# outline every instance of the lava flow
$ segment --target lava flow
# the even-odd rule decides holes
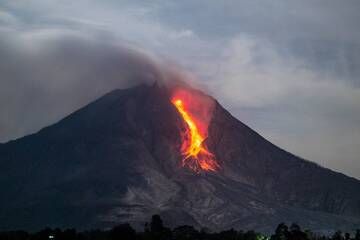
[[[177,109],[180,114],[185,122],[188,128],[183,139],[183,141],[181,149],[182,153],[185,157],[182,161],[182,166],[187,166],[191,169],[196,172],[200,172],[200,170],[211,171],[216,171],[219,167],[218,163],[216,162],[214,154],[208,151],[203,141],[207,138],[201,132],[195,118],[193,118],[184,105],[184,102],[179,98],[173,98],[172,102]]]

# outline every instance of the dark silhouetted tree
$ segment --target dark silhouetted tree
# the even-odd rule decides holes
[[[158,215],[153,215],[152,218],[150,225],[150,228],[151,232],[161,232],[164,228],[162,220],[160,216]]]
[[[343,235],[342,237],[342,232],[341,231],[337,231],[333,234],[332,239],[333,240],[344,240]]]
[[[150,225],[150,239],[163,240],[171,239],[172,237],[172,233],[170,229],[165,227],[164,226],[161,217],[158,215],[153,215],[152,218]]]
[[[75,229],[66,229],[66,230],[62,232],[61,237],[62,239],[67,240],[76,240],[77,238],[77,233]]]
[[[136,233],[134,229],[128,224],[122,224],[115,226],[110,232],[110,239],[113,240],[132,240],[136,238]]]
[[[287,240],[289,237],[289,233],[287,225],[284,223],[280,223],[276,229],[275,232],[275,234],[271,236],[271,240]]]
[[[199,235],[200,235],[199,231],[197,231],[194,227],[185,225],[186,226],[181,226],[174,229],[173,232],[173,239],[178,240],[186,240],[199,239]]]
[[[243,232],[232,229],[218,233],[203,229],[200,232],[192,226],[183,226],[177,227],[172,231],[168,228],[164,226],[163,222],[159,215],[154,215],[151,220],[151,222],[145,225],[145,231],[137,233],[128,223],[116,226],[110,230],[93,230],[81,232],[78,232],[74,229],[68,229],[63,231],[59,229],[53,229],[47,228],[36,233],[29,233],[22,231],[8,231],[0,232],[0,240],[131,240],[216,240],[265,240],[267,237],[252,231]],[[280,223],[276,229],[274,234],[271,236],[271,240],[360,240],[360,230],[356,231],[354,238],[353,239],[349,233],[342,234],[342,232],[338,231],[332,236],[322,236],[314,234],[307,230],[303,231],[298,224],[293,224],[288,228],[284,223]]]
[[[230,229],[230,230],[223,231],[218,234],[220,240],[221,239],[232,240],[236,240],[237,238],[238,233],[234,229]]]
[[[243,239],[246,240],[257,240],[258,238],[258,234],[255,232],[251,230],[244,233],[246,234],[243,235]]]
[[[289,238],[292,240],[306,240],[308,239],[308,235],[304,232],[301,230],[300,226],[294,223],[290,226]]]
[[[355,234],[355,238],[353,239],[357,240],[360,240],[360,229],[357,229]]]

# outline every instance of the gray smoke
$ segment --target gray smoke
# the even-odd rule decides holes
[[[3,33],[0,37],[0,70],[1,74],[0,89],[0,107],[1,111],[0,126],[0,141],[2,142],[34,132],[47,125],[51,124],[96,98],[116,88],[124,88],[144,82],[150,82],[163,78],[156,63],[143,53],[129,47],[120,46],[102,42],[98,39],[71,35],[56,37],[44,40],[22,37],[18,34]]]

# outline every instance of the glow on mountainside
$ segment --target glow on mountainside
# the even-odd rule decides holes
[[[206,137],[201,134],[199,130],[200,121],[196,121],[186,109],[184,102],[179,98],[173,98],[172,102],[177,109],[188,128],[183,139],[181,151],[184,156],[182,161],[182,165],[188,167],[194,171],[199,172],[200,170],[211,171],[216,171],[219,167],[214,155],[208,150],[204,144],[204,141]]]

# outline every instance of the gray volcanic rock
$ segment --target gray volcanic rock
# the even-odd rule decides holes
[[[157,85],[151,86],[141,85],[135,88],[113,91],[55,124],[43,129],[37,133],[0,145],[0,229],[25,229],[36,230],[46,226],[88,228],[107,228],[121,222],[128,222],[141,229],[152,214],[160,214],[169,226],[186,224],[218,230],[231,228],[242,229],[254,229],[267,232],[272,231],[279,222],[296,222],[304,227],[319,231],[328,231],[336,229],[351,230],[360,227],[360,181],[332,171],[297,157],[275,146],[232,116],[215,101],[215,107],[209,127],[208,147],[215,155],[221,167],[220,171],[196,173],[181,166],[181,141],[180,132],[185,130],[185,124],[170,101],[169,91]]]

